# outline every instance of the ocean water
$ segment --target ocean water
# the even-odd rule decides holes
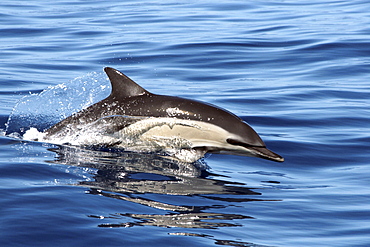
[[[369,148],[370,144],[370,34],[369,3],[363,0],[347,1],[328,0],[320,1],[229,1],[225,2],[205,1],[57,1],[49,2],[35,1],[1,1],[0,6],[0,206],[0,246],[296,246],[370,246]],[[102,70],[107,65],[123,72],[151,92],[206,101],[231,111],[249,123],[260,135],[268,147],[284,157],[285,163],[276,163],[256,158],[220,155],[212,155],[193,164],[177,163],[152,154],[120,153],[24,141],[19,138],[29,126],[45,128],[53,122],[95,102],[109,93],[109,84]],[[46,112],[51,119],[39,117]]]

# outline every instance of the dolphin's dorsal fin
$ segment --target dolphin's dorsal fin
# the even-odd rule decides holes
[[[150,93],[128,77],[119,71],[115,69],[109,67],[105,67],[104,70],[108,76],[110,80],[112,86],[112,90],[110,96],[110,97],[114,97],[121,98],[137,96],[146,94],[150,94]]]

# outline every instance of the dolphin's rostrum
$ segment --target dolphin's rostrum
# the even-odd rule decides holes
[[[64,143],[73,143],[70,139],[77,139],[88,133],[98,138],[85,137],[83,144],[98,144],[110,146],[125,147],[135,137],[137,143],[149,145],[162,151],[173,148],[195,152],[197,160],[206,153],[219,153],[258,157],[283,163],[284,158],[266,148],[265,144],[254,130],[240,118],[229,112],[213,105],[193,100],[177,97],[153,94],[143,88],[119,71],[106,66],[105,71],[109,77],[112,87],[111,94],[103,100],[68,117],[45,131],[45,140],[64,139]],[[94,135],[93,131],[99,132]]]

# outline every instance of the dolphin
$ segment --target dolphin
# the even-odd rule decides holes
[[[44,131],[44,140],[63,139],[63,144],[72,143],[71,138],[81,138],[85,135],[84,140],[78,144],[99,144],[111,147],[123,147],[133,140],[127,136],[135,137],[141,144],[145,143],[162,150],[174,148],[197,152],[196,159],[202,158],[206,153],[217,153],[256,157],[283,163],[284,158],[268,149],[258,134],[245,122],[239,117],[228,111],[213,105],[199,101],[172,96],[160,95],[152,93],[143,88],[121,72],[108,66],[103,69],[109,78],[112,86],[110,96],[70,116]]]

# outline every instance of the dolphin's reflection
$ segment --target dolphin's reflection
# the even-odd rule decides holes
[[[147,214],[143,213],[133,214],[121,212],[104,218],[121,219],[132,219],[128,222],[100,224],[99,227],[130,227],[138,225],[147,225],[163,227],[202,228],[214,228],[236,226],[241,225],[231,221],[238,219],[253,218],[247,215],[218,213],[220,208],[226,208],[237,203],[259,200],[249,198],[253,195],[261,195],[240,183],[234,183],[216,179],[217,174],[212,174],[207,171],[207,166],[202,160],[192,164],[179,162],[152,154],[142,154],[126,152],[110,152],[62,146],[50,150],[58,154],[54,163],[85,167],[97,169],[93,177],[94,181],[81,181],[78,185],[90,188],[88,193],[136,203],[164,211],[164,214]],[[159,195],[160,199],[156,200],[154,195]],[[90,215],[90,217],[103,217]],[[201,201],[204,205],[198,205]]]

